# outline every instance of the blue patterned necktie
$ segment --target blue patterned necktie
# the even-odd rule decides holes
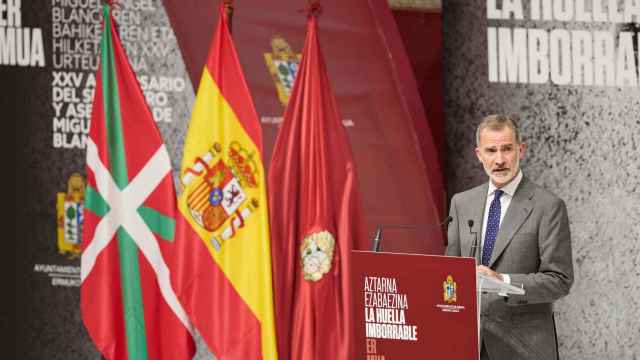
[[[490,205],[489,211],[482,255],[482,265],[489,266],[489,264],[497,235],[500,226],[501,208],[500,198],[504,192],[498,188],[495,192],[494,198]]]

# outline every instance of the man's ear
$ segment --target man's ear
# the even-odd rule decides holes
[[[523,142],[524,143],[519,144],[520,152],[519,156],[520,160],[522,160],[524,159],[524,155],[527,148],[527,144]]]
[[[475,153],[477,158],[481,163],[482,161],[482,160],[480,156],[480,148],[478,147],[475,148]]]

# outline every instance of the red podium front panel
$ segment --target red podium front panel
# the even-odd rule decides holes
[[[352,251],[352,271],[355,323],[356,359],[377,360],[416,359],[478,359],[476,292],[476,276],[474,259],[470,258],[357,251]]]

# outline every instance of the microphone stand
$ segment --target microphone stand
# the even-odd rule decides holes
[[[477,252],[478,244],[478,233],[473,230],[474,221],[469,218],[468,223],[470,234],[474,234],[474,239],[471,247],[469,256],[474,258],[475,265],[478,266],[478,250]],[[476,294],[477,317],[477,321],[478,329],[477,327],[478,345],[478,352],[480,356],[482,343],[481,342],[481,323],[482,295],[479,293]],[[476,274],[476,289],[482,288],[482,280],[478,282]]]
[[[476,266],[478,265],[478,254],[477,256],[478,250],[477,252],[478,244],[478,234],[477,232],[472,230],[474,224],[474,220],[468,220],[468,224],[470,233],[474,235],[474,240],[471,246],[469,255],[467,256],[475,258]]]

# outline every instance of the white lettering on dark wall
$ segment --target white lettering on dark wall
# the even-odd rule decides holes
[[[52,119],[52,144],[54,148],[67,149],[81,149],[85,147],[90,126],[91,108],[96,81],[95,73],[99,66],[100,40],[102,33],[102,11],[101,2],[97,0],[51,0],[52,42],[52,65],[53,69],[52,94],[52,107],[54,111]],[[171,27],[154,24],[148,19],[157,8],[154,0],[122,0],[119,7],[113,9],[113,15],[118,27],[118,33],[129,61],[138,79],[154,119],[158,122],[170,123],[174,121],[174,110],[172,104],[178,93],[189,90],[185,78],[164,73],[156,75],[150,65],[165,62],[176,42]]]
[[[617,1],[587,0],[566,1],[532,0],[528,12],[524,8],[521,0],[505,0],[501,2],[494,0],[487,0],[487,19],[501,21],[508,20],[516,26],[495,26],[497,21],[492,21],[487,28],[488,81],[499,83],[519,83],[540,84],[551,83],[559,85],[586,86],[637,87],[640,83],[638,77],[640,64],[638,54],[640,39],[637,32],[633,31],[633,23],[640,21],[640,1],[625,1],[623,5]],[[606,25],[612,29],[605,30],[586,30],[577,28],[565,29],[558,26],[548,29],[518,26],[520,20],[540,21],[541,28],[552,22],[571,22],[576,25],[595,23]]]
[[[44,49],[43,36],[41,28],[23,26],[22,21],[22,5],[21,0],[0,0],[0,66],[35,67],[44,67],[46,63]]]

